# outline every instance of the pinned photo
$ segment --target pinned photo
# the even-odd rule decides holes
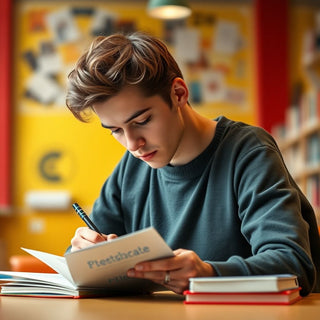
[[[78,40],[80,37],[80,32],[74,21],[72,13],[69,9],[65,9],[60,11],[52,13],[47,16],[47,22],[49,27],[54,34],[55,42],[57,43],[72,42]]]
[[[104,11],[99,10],[95,10],[93,16],[93,18],[91,28],[91,34],[94,36],[102,36],[100,35],[106,36],[110,35],[115,32],[115,22],[117,18],[116,14]]]
[[[39,72],[35,72],[28,80],[27,85],[27,92],[28,96],[45,105],[47,105],[54,102],[57,96],[61,95],[63,93],[61,88],[58,83],[47,75],[43,74]]]
[[[204,102],[213,102],[224,101],[226,96],[226,89],[225,78],[223,74],[219,72],[217,72],[207,71],[202,74],[202,78],[203,98]]]

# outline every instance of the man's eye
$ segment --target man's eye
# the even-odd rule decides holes
[[[115,129],[111,130],[111,135],[117,134],[121,132],[119,131],[122,129],[119,128],[117,129]]]
[[[150,115],[147,119],[141,122],[137,122],[138,125],[146,125],[149,121],[150,123],[151,117]]]

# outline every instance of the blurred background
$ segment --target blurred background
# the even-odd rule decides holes
[[[65,106],[65,95],[67,74],[95,36],[121,32],[144,31],[163,39],[179,63],[190,90],[192,107],[211,119],[220,115],[263,127],[275,137],[282,151],[290,171],[315,208],[319,223],[320,189],[320,0],[237,0],[177,1],[179,5],[188,5],[183,12],[184,16],[172,17],[172,12],[165,11],[166,16],[160,18],[150,11],[162,1],[120,0],[115,1],[37,0],[0,0],[0,63],[1,67],[0,82],[0,269],[8,268],[9,256],[23,254],[20,247],[24,247],[63,255],[77,227],[85,225],[72,209],[71,204],[76,201],[89,213],[103,183],[124,153],[124,149],[104,130],[93,114],[91,123],[82,123],[75,119]],[[172,5],[176,1],[163,1]]]

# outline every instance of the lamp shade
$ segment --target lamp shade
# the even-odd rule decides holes
[[[148,11],[149,15],[155,18],[170,20],[187,18],[191,14],[191,10],[188,4],[188,1],[184,0],[150,0],[148,4]]]

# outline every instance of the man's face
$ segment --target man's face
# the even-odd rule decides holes
[[[153,168],[160,168],[170,163],[174,157],[179,147],[184,131],[184,123],[181,116],[180,108],[174,105],[170,108],[159,95],[145,98],[141,93],[139,89],[133,87],[129,87],[122,90],[119,94],[104,102],[95,104],[93,107],[101,122],[103,127],[109,129],[114,137],[134,156],[145,162]]]

